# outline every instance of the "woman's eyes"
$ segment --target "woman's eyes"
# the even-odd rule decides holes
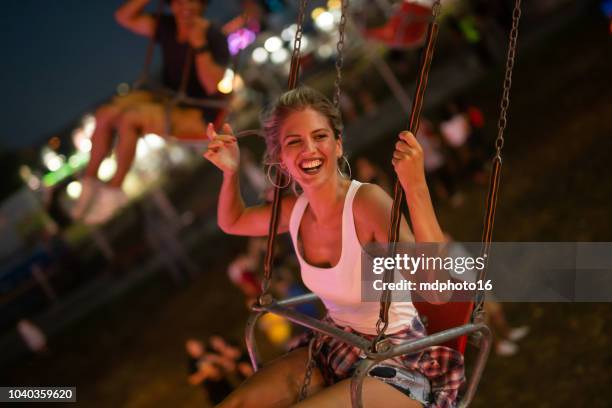
[[[289,146],[297,145],[301,143],[302,141],[301,139],[297,138],[293,138],[286,142],[286,145]],[[321,134],[317,134],[313,135],[313,139],[318,140],[322,140],[328,137],[328,134],[324,133],[319,133]]]

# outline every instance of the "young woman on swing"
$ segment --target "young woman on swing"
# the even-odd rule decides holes
[[[303,194],[298,197],[291,195],[282,198],[278,233],[290,232],[296,251],[304,284],[321,298],[328,312],[327,320],[345,330],[374,337],[379,313],[379,302],[361,302],[361,249],[368,243],[386,243],[392,200],[379,186],[350,180],[340,172],[343,155],[341,118],[336,108],[321,94],[309,88],[297,88],[282,95],[264,121],[268,164],[274,165],[302,189]],[[464,379],[463,356],[449,347],[431,347],[422,352],[385,361],[371,371],[363,386],[364,407],[377,407],[384,403],[386,407],[454,407],[458,389]],[[238,181],[239,147],[230,127],[226,124],[219,135],[209,125],[208,134],[211,141],[204,156],[224,172],[218,205],[218,224],[227,234],[266,236],[272,210],[270,204],[245,208],[240,193]],[[422,149],[411,132],[401,132],[393,154],[393,165],[406,195],[415,236],[402,219],[400,242],[444,242],[444,237],[436,217],[425,180]],[[308,362],[308,347],[300,347],[265,366],[221,403],[218,407],[282,407],[296,404]],[[300,407],[325,407],[350,406],[350,375],[361,359],[359,350],[326,336],[317,337],[316,367],[313,372],[307,398],[296,405]],[[397,341],[423,337],[427,335],[412,302],[393,302],[389,314],[389,337]]]

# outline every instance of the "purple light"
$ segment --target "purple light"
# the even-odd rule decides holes
[[[228,44],[231,55],[235,55],[255,41],[256,37],[256,33],[246,28],[241,28],[232,33],[228,37]]]

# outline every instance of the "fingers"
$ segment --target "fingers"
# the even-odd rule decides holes
[[[229,123],[225,123],[222,127],[222,131],[224,134],[233,135],[233,130],[230,125]]]
[[[206,130],[206,134],[210,141],[222,141],[228,143],[237,142],[237,137],[233,136],[233,132],[229,124],[225,124],[222,129],[223,134],[219,134],[216,132],[212,123],[208,123]]]
[[[415,136],[409,131],[403,131],[399,133],[399,139],[403,141],[411,147],[415,148],[420,147],[420,146]]]
[[[212,123],[208,123],[206,130],[206,134],[207,136],[210,140],[214,140],[217,135],[217,134]]]
[[[409,154],[413,152],[414,150],[413,148],[409,146],[406,142],[399,140],[401,141],[396,142],[395,147],[395,151],[399,151],[400,152]]]

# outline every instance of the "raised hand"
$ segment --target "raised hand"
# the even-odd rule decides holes
[[[209,123],[207,129],[207,135],[210,141],[207,149],[203,156],[211,162],[226,174],[233,174],[238,171],[240,159],[240,153],[237,141],[229,124],[224,124],[221,130],[221,134],[217,134],[212,123]]]

